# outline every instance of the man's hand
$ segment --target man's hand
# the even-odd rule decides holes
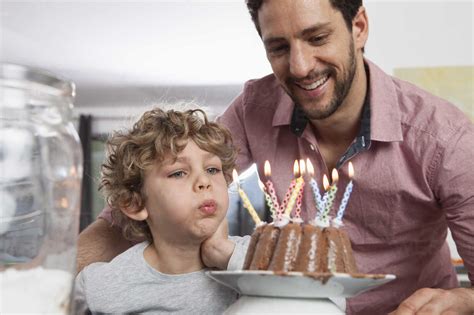
[[[103,219],[98,219],[81,232],[78,239],[77,258],[77,270],[78,274],[85,266],[95,262],[108,262],[132,246],[133,244],[125,239],[122,235],[120,228],[115,227]]]
[[[474,289],[470,288],[459,288],[448,290],[424,288],[417,291],[401,303],[397,309],[388,315],[410,315],[415,314],[419,315],[423,314],[438,315],[464,315],[474,315]]]
[[[234,242],[230,241],[228,238],[228,226],[227,219],[224,219],[219,226],[215,233],[209,238],[204,241],[201,245],[201,258],[204,264],[208,267],[213,268],[215,267],[219,269],[225,270],[227,267],[230,258],[234,250],[235,246]]]

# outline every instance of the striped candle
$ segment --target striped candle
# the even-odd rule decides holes
[[[298,176],[299,172],[299,167],[298,162],[299,161],[295,160],[293,170],[295,178],[293,178],[287,191],[284,199],[281,205],[277,214],[277,219],[280,219],[283,214],[286,213],[290,199],[292,195],[296,185],[296,179],[294,179]],[[288,215],[289,217],[289,212]]]
[[[270,201],[266,200],[269,205],[272,215],[272,217],[275,221],[276,214],[278,210],[279,212],[279,203],[272,181],[270,180],[271,174],[271,169],[270,164],[268,160],[266,160],[264,164],[264,174],[267,179],[265,185],[267,193],[270,199]],[[271,202],[271,205],[268,203]],[[266,197],[267,199],[267,194]]]
[[[262,222],[259,217],[255,209],[248,198],[248,197],[245,192],[241,189],[239,183],[238,174],[236,170],[234,168],[233,173],[233,179],[237,186],[239,194],[243,202],[243,206],[247,209],[252,218],[257,226],[262,224]]]
[[[353,183],[352,179],[354,176],[354,169],[351,161],[350,163],[349,161],[348,170],[350,180],[345,190],[344,195],[337,213],[337,219],[342,222],[342,218],[344,214],[346,208],[353,188]]]
[[[306,164],[306,165],[308,173],[310,177],[310,184],[313,194],[314,199],[317,206],[317,212],[322,212],[324,207],[323,202],[318,185],[318,184],[314,178],[314,169],[312,164],[310,160],[308,158]]]
[[[264,184],[259,180],[258,183],[260,188],[264,194],[265,199],[267,204],[269,208],[271,213],[271,217],[275,220],[276,210],[275,206],[271,197],[266,190],[266,188]]]
[[[329,192],[326,188],[327,193],[328,191],[327,198],[327,199],[322,217],[323,220],[328,220],[329,216],[329,212],[331,211],[334,201],[338,187],[337,188],[338,175],[337,170],[333,168],[332,175],[332,184],[329,189]]]

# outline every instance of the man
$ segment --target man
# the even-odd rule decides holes
[[[394,273],[397,279],[385,285],[347,300],[346,312],[362,314],[448,314],[474,314],[474,293],[472,289],[458,288],[456,276],[449,259],[449,251],[445,242],[447,226],[451,229],[459,251],[469,272],[470,281],[474,283],[474,194],[474,171],[473,164],[474,132],[472,123],[451,105],[407,83],[388,76],[362,55],[368,35],[368,19],[361,1],[313,0],[249,0],[247,5],[266,50],[274,74],[246,84],[243,92],[219,119],[231,129],[240,153],[237,163],[242,170],[254,161],[262,171],[263,161],[268,159],[272,166],[272,177],[278,196],[283,196],[292,174],[291,167],[294,159],[309,158],[315,167],[317,180],[335,168],[341,173],[340,188],[347,183],[346,165],[350,159],[356,168],[355,186],[343,219],[352,241],[358,267],[363,273]],[[306,190],[302,216],[306,219],[314,218],[314,201]],[[105,223],[101,222],[102,228],[91,234],[112,233]],[[115,255],[107,248],[107,255],[101,255],[105,260]],[[79,243],[80,254],[86,248]],[[91,230],[101,226],[95,223]],[[110,240],[105,246],[114,246]],[[88,240],[84,234],[80,241]],[[212,265],[212,258],[205,261]]]

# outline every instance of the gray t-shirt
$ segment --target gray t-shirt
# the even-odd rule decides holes
[[[134,246],[108,263],[95,263],[88,266],[77,276],[75,283],[75,301],[77,311],[87,307],[92,313],[147,313],[151,314],[164,313],[191,314],[220,314],[237,299],[238,295],[235,291],[216,282],[205,275],[206,269],[190,273],[175,275],[163,274],[148,265],[143,256],[143,252],[149,242],[143,242]],[[248,237],[230,237],[236,244],[236,249],[229,262],[228,269],[241,269],[243,262],[242,256],[248,245]]]

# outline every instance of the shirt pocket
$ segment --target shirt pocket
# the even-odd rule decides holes
[[[395,183],[392,177],[388,176],[379,176],[365,179],[360,179],[354,182],[354,187],[343,220],[348,227],[352,236],[352,243],[359,245],[364,245],[385,244],[390,243],[394,235],[395,216],[394,215],[397,210],[397,198],[394,194],[395,188]]]

